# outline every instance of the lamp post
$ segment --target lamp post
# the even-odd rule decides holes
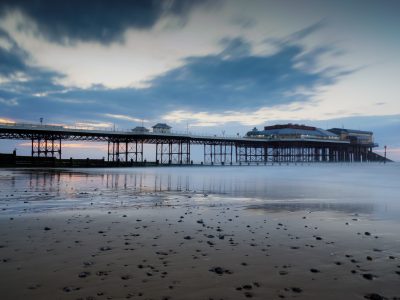
[[[386,163],[386,155],[387,147],[385,144],[384,149],[384,163]]]

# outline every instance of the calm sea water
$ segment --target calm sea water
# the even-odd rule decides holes
[[[155,205],[161,202],[176,205],[238,205],[263,209],[270,211],[294,211],[298,210],[319,211],[330,211],[359,214],[364,214],[374,219],[388,219],[400,221],[400,163],[385,164],[327,164],[266,166],[216,167],[172,167],[101,169],[48,169],[34,170],[30,169],[0,170],[0,213],[7,214],[70,209],[84,209],[88,207],[106,208],[113,206]]]

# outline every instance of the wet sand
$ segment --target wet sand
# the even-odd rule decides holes
[[[58,213],[17,216],[12,219],[4,217],[0,219],[2,299],[122,299],[126,298],[161,299],[238,299],[245,298],[268,299],[289,298],[318,299],[355,299],[377,294],[391,298],[400,296],[400,262],[398,237],[388,236],[383,232],[375,232],[369,221],[357,216],[329,218],[318,212],[272,213],[248,210],[244,208],[157,206],[150,208],[135,208],[104,211],[90,210]]]
[[[17,212],[4,202],[0,219],[0,299],[255,299],[400,299],[400,238],[397,221],[372,219],[368,213],[355,213],[350,210],[321,210],[300,206],[293,210],[274,203],[234,200],[229,196],[206,194],[193,191],[170,191],[163,193],[146,193],[134,196],[146,198],[144,203],[137,202],[108,205],[78,205],[63,209],[35,211],[28,208],[38,205],[32,201],[25,201],[26,210]],[[119,191],[106,195],[116,198]]]

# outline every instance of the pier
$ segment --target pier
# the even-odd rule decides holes
[[[203,148],[203,159],[200,164],[209,165],[252,164],[318,162],[362,162],[385,161],[384,157],[372,151],[378,144],[361,142],[358,140],[341,138],[337,136],[325,138],[308,134],[283,136],[284,135],[275,135],[261,136],[263,132],[285,128],[296,130],[316,130],[311,127],[287,124],[265,127],[265,131],[253,131],[242,137],[201,136],[188,133],[173,133],[169,131],[161,131],[151,132],[147,130],[115,131],[66,128],[68,127],[37,124],[28,124],[9,123],[0,125],[0,139],[7,140],[25,140],[31,142],[31,160],[40,161],[54,161],[54,165],[61,165],[68,166],[68,161],[73,167],[73,161],[69,159],[62,159],[62,146],[64,141],[83,141],[107,143],[107,152],[104,160],[83,160],[79,165],[90,165],[90,161],[99,161],[93,165],[124,166],[129,166],[149,164],[156,165],[186,165],[193,164],[191,157],[191,147],[198,145]],[[144,159],[145,144],[153,144],[155,161],[149,162]],[[29,161],[29,156],[24,158]]]

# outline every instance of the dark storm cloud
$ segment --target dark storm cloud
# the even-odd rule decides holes
[[[28,54],[20,48],[17,45],[13,39],[9,35],[9,34],[0,28],[0,40],[2,40],[9,45],[8,49],[4,47],[0,46],[0,75],[7,76],[15,74],[17,72],[26,70],[25,60],[28,58]]]
[[[285,45],[274,54],[270,55],[258,56],[248,54],[249,48],[246,43],[235,39],[219,54],[200,57],[193,57],[186,59],[184,66],[170,71],[154,79],[150,82],[152,86],[148,91],[155,98],[160,98],[171,104],[175,104],[175,108],[184,107],[196,110],[207,110],[211,108],[215,110],[253,110],[261,107],[282,104],[286,104],[297,101],[306,101],[310,99],[297,91],[299,89],[305,90],[311,93],[320,86],[333,84],[342,74],[342,70],[333,72],[332,68],[328,71],[311,71],[307,68],[298,68],[297,65],[315,65],[319,56],[311,57],[311,55],[304,56],[305,62],[302,61],[303,48],[298,45]]]
[[[129,28],[146,29],[152,28],[161,17],[168,15],[179,17],[183,22],[190,11],[195,7],[210,1],[202,0],[175,0],[171,1],[155,0],[136,0],[132,1],[118,0],[109,1],[107,0],[37,0],[28,1],[24,0],[2,0],[0,3],[0,16],[4,16],[7,13],[13,10],[18,10],[37,24],[39,33],[51,41],[61,43],[72,43],[76,41],[94,41],[106,44],[117,41],[122,41],[125,30]]]

